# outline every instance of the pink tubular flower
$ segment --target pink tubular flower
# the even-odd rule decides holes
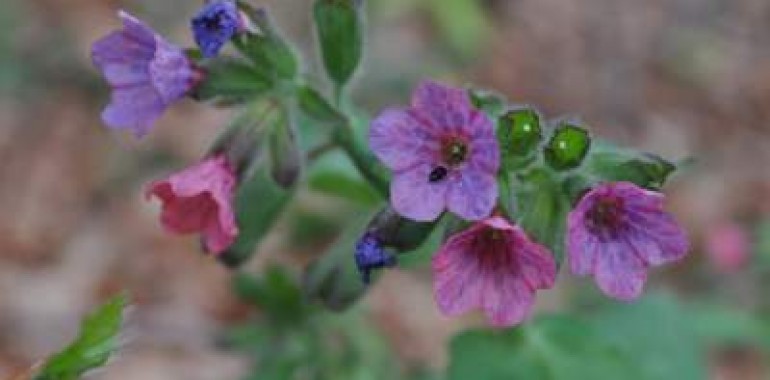
[[[513,326],[526,319],[534,302],[535,290],[552,288],[556,274],[556,265],[548,249],[530,240],[521,228],[511,224],[502,217],[495,216],[476,223],[466,230],[451,236],[434,257],[432,264],[434,275],[434,293],[437,304],[445,315],[458,315],[476,308],[483,309],[490,323],[496,326]]]
[[[203,234],[207,250],[214,253],[221,253],[233,243],[238,233],[232,206],[234,195],[236,180],[232,167],[223,156],[216,156],[203,161],[171,176],[167,179],[151,183],[146,194],[148,198],[154,195],[162,201],[161,222],[166,230],[181,234],[199,232]]]
[[[566,244],[572,272],[579,276],[593,275],[598,286],[608,296],[623,300],[633,300],[641,294],[647,277],[647,268],[678,260],[685,256],[689,247],[687,236],[671,215],[663,210],[664,194],[646,190],[628,182],[620,182],[599,185],[583,196],[576,208],[569,213]]]
[[[123,29],[113,32],[94,43],[92,47],[92,58],[94,65],[99,68],[112,88],[111,102],[102,113],[102,120],[112,128],[131,128],[137,137],[141,137],[147,133],[155,120],[159,118],[170,104],[184,97],[200,77],[182,50],[168,42],[139,20],[124,11],[120,11],[119,16],[123,22]]]
[[[391,202],[395,210],[403,216],[418,221],[434,221],[445,208],[466,220],[479,220],[489,216],[497,198],[498,191],[495,177],[499,167],[499,150],[492,122],[484,113],[473,108],[464,90],[427,81],[420,84],[413,94],[411,107],[404,109],[387,109],[372,121],[369,138],[370,147],[380,160],[394,172],[391,187]]]

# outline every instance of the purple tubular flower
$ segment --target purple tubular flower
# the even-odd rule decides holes
[[[371,149],[381,161],[393,171],[393,179],[391,185],[391,202],[395,210],[404,217],[418,221],[433,221],[446,209],[467,220],[480,220],[490,215],[498,195],[496,176],[499,166],[499,150],[492,122],[484,113],[473,108],[464,89],[448,87],[434,82],[426,81],[419,85],[413,94],[411,108],[385,109],[372,123],[369,136]]]
[[[132,129],[137,137],[144,136],[169,105],[183,97],[199,79],[199,75],[181,49],[169,43],[139,20],[124,11],[119,11],[118,15],[122,19],[124,26],[122,30],[115,31],[92,44],[92,61],[100,70],[112,88],[111,102],[102,112],[102,119],[109,127],[117,129],[127,128]]]
[[[356,245],[355,252],[355,259],[359,272],[361,273],[363,282],[367,284],[371,282],[371,272],[376,269],[387,267],[391,267],[396,265],[396,257],[384,250],[381,244],[375,236],[370,233],[365,233],[359,240]]]
[[[593,275],[598,286],[608,296],[623,300],[633,300],[641,294],[647,277],[647,268],[679,260],[685,256],[689,248],[688,240],[684,232],[671,215],[663,210],[664,194],[646,190],[626,181],[599,185],[583,196],[576,208],[568,214],[567,248],[572,272],[579,276]]]
[[[192,20],[191,23],[195,41],[199,46],[204,57],[213,57],[217,55],[222,47],[233,37],[245,29],[245,24],[235,2],[231,0],[215,0],[207,3]]]
[[[512,326],[520,323],[527,318],[534,303],[535,293],[538,289],[548,289],[554,285],[556,274],[556,265],[548,249],[530,240],[521,228],[512,224],[502,217],[495,216],[476,223],[469,228],[450,237],[433,258],[432,266],[434,274],[434,295],[440,310],[446,315],[458,315],[474,309],[483,309],[490,323],[496,326]]]

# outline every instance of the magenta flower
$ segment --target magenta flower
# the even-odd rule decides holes
[[[678,260],[685,256],[689,245],[685,233],[672,216],[663,210],[664,194],[646,190],[626,181],[599,185],[583,196],[576,208],[568,214],[567,249],[572,272],[579,276],[593,275],[598,286],[608,296],[623,300],[632,300],[640,295],[647,277],[647,268]]]
[[[123,29],[111,33],[94,43],[92,47],[92,61],[101,71],[112,88],[111,102],[102,112],[102,119],[109,127],[119,129],[125,128],[132,129],[137,137],[145,135],[170,104],[184,97],[199,79],[200,75],[185,55],[181,49],[169,43],[139,20],[124,11],[119,11],[118,15],[123,21]]]
[[[511,224],[502,217],[496,216],[476,223],[466,230],[451,236],[434,257],[432,265],[434,273],[434,293],[437,304],[443,313],[450,316],[464,313],[473,309],[483,309],[490,323],[496,326],[513,326],[526,319],[534,303],[535,290],[551,288],[555,282],[556,272],[556,265],[548,249],[530,240],[521,228]]]
[[[221,253],[233,243],[238,233],[233,210],[233,204],[236,179],[232,166],[223,155],[207,159],[195,165],[175,174],[164,180],[154,182],[147,188],[146,197],[156,196],[162,201],[161,223],[167,231],[180,234],[199,232],[203,234],[205,246],[211,253]]]
[[[420,84],[413,94],[411,107],[404,109],[387,109],[372,121],[369,138],[371,148],[380,160],[394,172],[391,187],[391,202],[395,210],[403,216],[418,221],[434,221],[446,209],[467,220],[479,220],[489,216],[496,202],[498,191],[495,177],[499,167],[499,150],[492,122],[484,113],[473,108],[464,90],[427,81]]]

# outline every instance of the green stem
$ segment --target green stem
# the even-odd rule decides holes
[[[372,154],[356,140],[355,136],[349,124],[346,124],[338,129],[335,134],[335,141],[337,145],[341,147],[348,156],[355,167],[368,182],[382,195],[386,198],[389,196],[389,182],[387,173]]]

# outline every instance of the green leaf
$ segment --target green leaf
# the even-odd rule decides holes
[[[235,201],[236,217],[239,233],[235,243],[219,256],[220,261],[231,267],[237,267],[250,258],[255,252],[257,246],[262,239],[270,230],[280,216],[293,195],[293,191],[284,189],[274,183],[267,171],[263,168],[255,172],[253,176],[240,186],[237,192]]]
[[[251,66],[228,58],[217,58],[206,63],[203,67],[205,73],[204,79],[194,90],[193,97],[199,100],[208,100],[216,98],[224,99],[229,102],[240,102],[263,95],[273,87],[271,79]]]
[[[123,313],[128,302],[125,295],[120,295],[112,298],[87,316],[82,323],[79,335],[74,342],[58,353],[49,358],[44,364],[35,380],[72,380],[77,379],[88,370],[103,366],[118,347],[118,336],[123,319]]]
[[[282,106],[276,106],[276,111],[275,116],[268,121],[268,144],[270,156],[271,174],[276,183],[285,188],[288,189],[294,186],[301,173],[302,167],[303,156],[297,140],[296,133],[291,116],[286,108]]]
[[[692,316],[671,297],[663,295],[656,295],[646,297],[629,304],[614,304],[591,318],[592,323],[598,333],[635,361],[638,373],[644,380],[697,380],[706,378],[704,355],[698,344],[692,322]]]
[[[488,91],[472,89],[468,89],[468,93],[469,97],[474,107],[485,112],[492,120],[496,119],[505,111],[506,101],[502,96]]]
[[[546,161],[551,168],[559,171],[572,169],[580,166],[587,154],[590,148],[591,140],[587,131],[574,123],[566,122],[561,122],[554,131],[550,140],[544,149],[544,156]]]
[[[602,181],[628,181],[643,187],[653,189],[660,189],[668,178],[677,168],[674,164],[656,155],[645,153],[640,153],[612,146],[608,144],[603,144],[594,148],[586,161],[585,172]]]
[[[540,318],[521,327],[504,330],[472,330],[461,334],[453,339],[450,346],[450,363],[448,373],[448,380],[462,380],[473,379],[496,380],[521,379],[558,380],[633,379],[638,379],[632,361],[610,344],[599,337],[591,326],[579,320],[565,316],[552,316]]]
[[[362,0],[316,0],[313,9],[313,13],[323,61],[328,75],[335,83],[339,89],[346,84],[354,72],[358,65],[362,55],[363,31],[360,8]]]
[[[542,168],[538,168],[518,176],[517,183],[512,185],[517,209],[518,222],[530,236],[540,243],[552,249],[558,267],[562,263],[564,255],[564,241],[566,225],[566,216],[570,209],[570,203],[563,192],[562,187],[552,172]]]

